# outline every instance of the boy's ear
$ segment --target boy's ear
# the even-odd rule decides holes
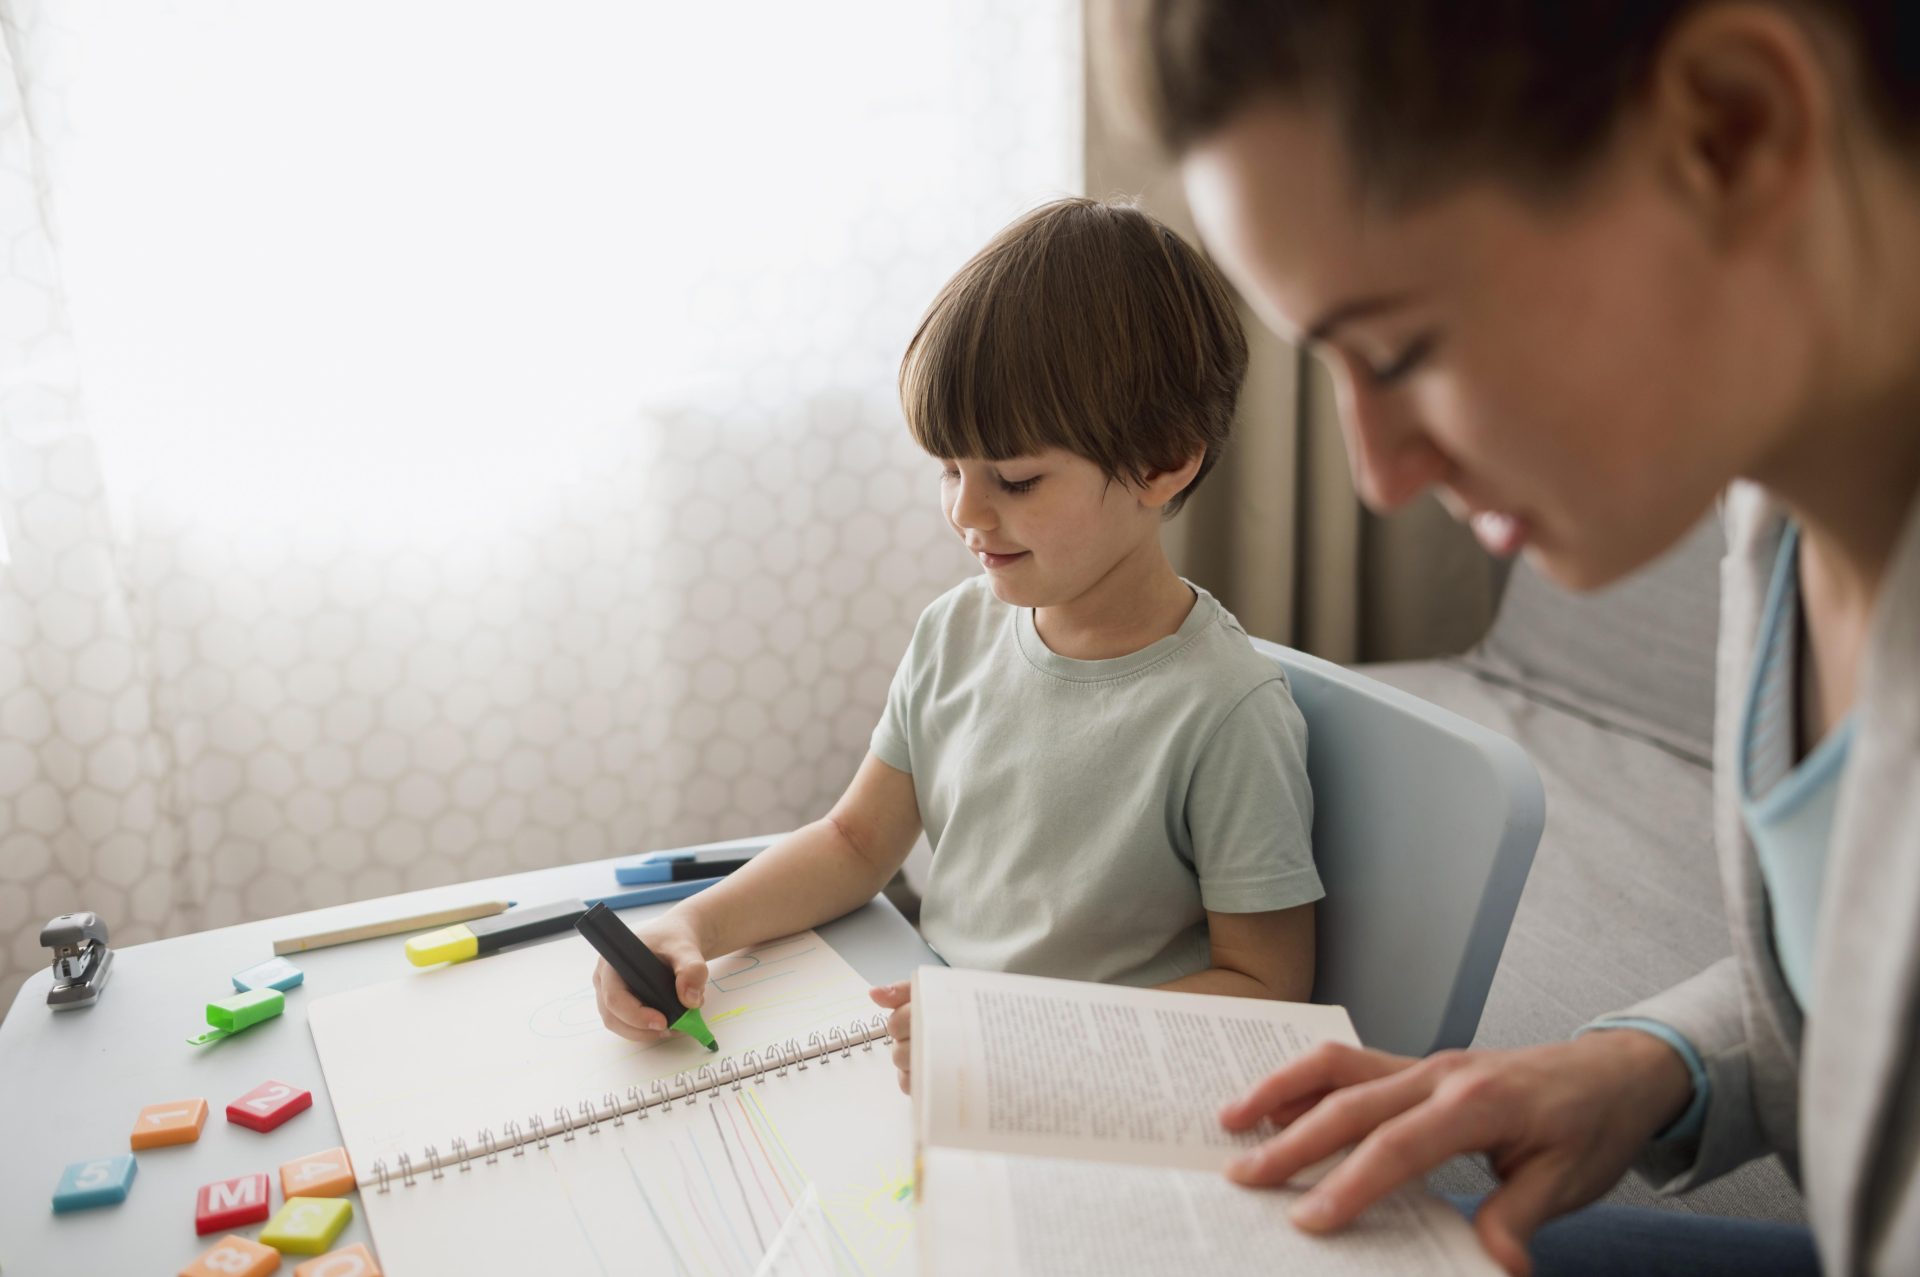
[[[1161,509],[1187,488],[1193,481],[1205,459],[1205,449],[1201,448],[1178,468],[1148,472],[1139,486],[1138,497],[1144,507],[1151,509]]]

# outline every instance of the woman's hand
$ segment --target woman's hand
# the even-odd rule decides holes
[[[639,939],[675,973],[676,996],[688,1008],[701,1006],[708,978],[707,967],[699,940],[687,919],[676,910],[649,921],[635,931]],[[603,958],[596,963],[593,978],[598,1011],[605,1027],[623,1038],[648,1045],[669,1036],[666,1018],[661,1010],[644,1005],[629,989]]]
[[[1543,1222],[1600,1197],[1618,1180],[1645,1143],[1683,1110],[1691,1095],[1691,1080],[1677,1052],[1650,1034],[1621,1029],[1591,1032],[1570,1042],[1508,1051],[1444,1052],[1419,1060],[1327,1043],[1271,1075],[1220,1113],[1224,1127],[1243,1131],[1268,1118],[1286,1128],[1227,1167],[1228,1176],[1245,1185],[1275,1185],[1344,1148],[1354,1151],[1294,1204],[1290,1217],[1307,1232],[1326,1232],[1344,1226],[1375,1201],[1461,1153],[1486,1152],[1502,1184],[1482,1203],[1474,1229],[1489,1255],[1517,1277],[1531,1271],[1526,1242]]]
[[[870,990],[870,995],[876,1004],[891,1011],[885,1023],[887,1030],[893,1039],[892,1059],[898,1071],[898,1082],[903,1093],[910,1093],[911,1075],[910,1039],[911,1035],[911,981],[903,981],[892,985],[876,987]]]

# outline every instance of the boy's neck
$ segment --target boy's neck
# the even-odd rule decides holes
[[[1114,565],[1098,582],[1070,602],[1034,609],[1034,626],[1049,650],[1060,656],[1078,660],[1103,660],[1126,656],[1176,632],[1185,621],[1197,601],[1197,594],[1174,571],[1156,535]]]

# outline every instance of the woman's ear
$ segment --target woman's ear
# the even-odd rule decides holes
[[[1149,509],[1162,509],[1192,483],[1205,459],[1206,453],[1203,447],[1176,469],[1149,471],[1138,487],[1138,497],[1142,505]]]
[[[1830,79],[1807,27],[1780,6],[1748,4],[1707,5],[1674,27],[1657,55],[1647,95],[1647,117],[1661,170],[1672,190],[1703,219],[1710,238],[1722,244],[1737,244],[1784,225],[1811,187],[1814,163],[1831,122]]]

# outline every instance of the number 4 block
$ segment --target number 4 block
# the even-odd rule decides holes
[[[313,1105],[311,1092],[269,1079],[228,1105],[226,1111],[227,1121],[263,1132],[272,1130]]]
[[[180,1277],[260,1277],[275,1270],[282,1260],[278,1251],[239,1235],[228,1235],[180,1271]]]
[[[269,1215],[270,1203],[269,1179],[265,1173],[254,1173],[208,1184],[199,1189],[196,1205],[196,1230],[199,1235],[225,1231],[264,1220]]]
[[[336,1147],[283,1164],[280,1168],[279,1175],[283,1195],[290,1199],[297,1196],[314,1197],[338,1197],[353,1191],[357,1185],[348,1155],[344,1147]]]

